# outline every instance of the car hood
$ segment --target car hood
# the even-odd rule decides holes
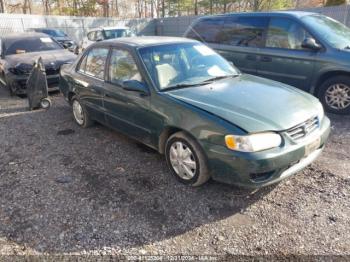
[[[284,84],[255,76],[247,75],[241,75],[237,77],[218,81],[207,85],[167,91],[166,93],[170,96],[218,116],[226,120],[250,133],[266,131],[281,131],[293,127],[318,114],[317,99],[310,95],[302,91]]]
[[[34,52],[21,54],[9,55],[5,57],[5,59],[8,65],[8,67],[28,66],[32,66],[35,61],[40,57],[42,58],[45,65],[46,66],[51,66],[49,67],[55,66],[59,67],[61,65],[68,62],[72,62],[76,59],[76,55],[68,51],[63,49],[58,49],[60,50],[55,50],[39,52]]]

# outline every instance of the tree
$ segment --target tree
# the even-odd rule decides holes
[[[6,9],[5,11],[5,1],[4,0],[0,0],[0,13],[5,13]]]
[[[24,0],[23,7],[22,5],[23,11],[24,14],[28,13],[30,14],[32,13],[31,2],[30,0]]]
[[[326,4],[324,5],[327,6],[331,6],[342,5],[347,3],[347,0],[327,0]]]

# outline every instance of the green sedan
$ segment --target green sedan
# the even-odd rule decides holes
[[[325,115],[321,104],[316,98],[300,90],[281,83],[254,76],[244,74],[210,48],[194,40],[169,37],[139,37],[105,41],[94,44],[87,49],[74,64],[61,67],[60,89],[67,101],[71,104],[74,118],[78,125],[85,128],[97,121],[129,136],[155,149],[164,155],[172,174],[182,183],[193,186],[200,186],[210,178],[215,180],[240,186],[257,188],[275,183],[296,173],[314,161],[322,152],[330,131],[330,121]]]

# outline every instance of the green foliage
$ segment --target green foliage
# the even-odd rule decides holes
[[[346,4],[348,2],[345,0],[327,0],[325,7],[326,6],[333,6]]]

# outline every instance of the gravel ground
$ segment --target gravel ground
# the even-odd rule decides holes
[[[330,140],[322,156],[312,165],[295,176],[277,185],[254,192],[211,181],[200,188],[190,188],[177,183],[168,170],[162,156],[116,132],[99,125],[86,129],[79,128],[73,121],[70,108],[59,94],[53,97],[53,107],[48,111],[25,112],[26,101],[22,99],[12,99],[10,103],[1,90],[0,109],[0,255],[22,254],[27,255],[47,253],[51,254],[148,255],[238,255],[350,255],[350,117],[331,116],[333,128]]]

